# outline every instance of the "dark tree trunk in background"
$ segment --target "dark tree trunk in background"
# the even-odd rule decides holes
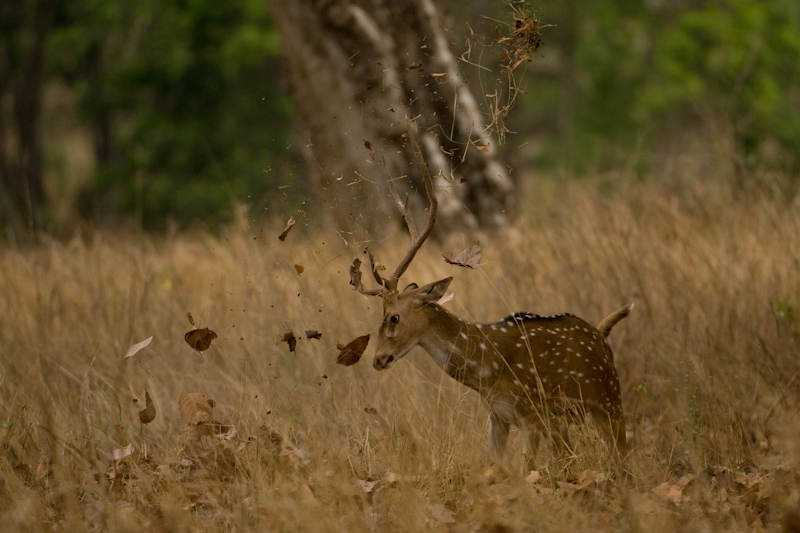
[[[443,15],[432,0],[269,0],[270,12],[281,39],[297,107],[299,135],[314,195],[327,213],[326,218],[345,231],[386,227],[386,217],[396,218],[396,210],[388,194],[381,157],[384,153],[392,176],[409,176],[397,184],[402,196],[410,188],[421,191],[421,182],[411,149],[403,135],[406,115],[417,117],[420,144],[438,188],[440,208],[437,226],[443,231],[485,229],[503,224],[508,218],[514,192],[505,167],[496,158],[496,147],[493,142],[490,151],[480,151],[468,143],[485,137],[485,123],[476,100],[459,71]],[[374,160],[364,141],[374,143]],[[411,194],[412,202],[425,195]]]
[[[0,194],[0,225],[19,231],[26,225],[32,230],[38,213],[44,208],[45,194],[43,183],[43,156],[39,130],[42,99],[44,43],[52,27],[55,8],[55,0],[32,0],[25,2],[4,2],[0,12],[0,90],[0,100],[4,100],[0,113]]]

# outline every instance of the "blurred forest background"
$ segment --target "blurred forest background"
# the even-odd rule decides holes
[[[235,205],[247,202],[253,216],[292,210],[313,193],[302,169],[302,138],[293,127],[296,110],[282,57],[293,53],[291,46],[281,46],[265,0],[202,1],[198,0],[26,0],[0,3],[0,219],[3,241],[16,240],[32,228],[66,235],[80,223],[117,225],[154,231],[198,225],[213,228],[232,219]],[[542,0],[531,5],[542,24],[543,45],[535,59],[515,74],[521,93],[505,125],[512,133],[500,149],[503,161],[526,172],[512,176],[574,178],[622,169],[647,180],[680,154],[726,151],[738,187],[764,176],[795,189],[800,173],[800,9],[797,0],[666,0],[589,2]],[[502,2],[453,0],[439,3],[447,18],[450,45],[472,90],[490,117],[492,102],[483,95],[508,89],[508,79],[499,69],[497,40],[502,28],[513,22],[512,8]]]

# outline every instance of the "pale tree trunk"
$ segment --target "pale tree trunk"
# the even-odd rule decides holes
[[[374,231],[387,227],[387,216],[396,217],[385,181],[382,153],[392,177],[408,176],[396,182],[400,191],[421,190],[421,178],[404,134],[406,115],[415,117],[421,146],[432,175],[436,177],[441,211],[436,224],[442,231],[487,229],[505,224],[512,206],[513,188],[504,165],[497,160],[495,143],[487,150],[478,150],[470,141],[486,144],[485,122],[477,102],[459,70],[443,15],[431,0],[268,0],[289,70],[298,116],[298,139],[307,163],[308,180],[325,219],[344,231]],[[374,156],[364,142],[374,145]],[[412,204],[420,195],[411,194]]]

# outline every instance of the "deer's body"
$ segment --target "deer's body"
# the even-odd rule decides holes
[[[568,443],[563,415],[581,416],[582,411],[590,412],[611,444],[625,451],[626,441],[618,377],[613,362],[613,355],[604,335],[628,312],[627,307],[608,317],[601,325],[602,332],[576,316],[568,314],[544,317],[526,313],[517,313],[495,323],[485,324],[466,322],[435,303],[445,292],[451,277],[421,288],[411,285],[402,293],[393,292],[384,297],[384,322],[381,328],[374,368],[384,370],[416,346],[421,346],[448,375],[478,392],[482,397],[490,413],[490,449],[500,452],[505,447],[510,425],[517,425],[528,436],[532,449],[543,427],[550,425],[561,448]]]
[[[410,232],[411,245],[388,279],[379,273],[372,255],[367,251],[372,276],[379,285],[377,289],[366,289],[361,282],[360,260],[356,258],[350,270],[351,284],[364,295],[383,296],[384,316],[373,366],[378,370],[385,370],[416,346],[422,346],[448,375],[480,393],[490,412],[490,448],[499,452],[505,447],[510,425],[518,425],[528,436],[533,449],[541,427],[555,429],[557,446],[568,445],[563,415],[579,416],[589,411],[609,442],[624,454],[626,450],[626,437],[618,378],[606,337],[616,323],[627,315],[630,307],[626,307],[608,316],[595,328],[579,318],[566,314],[547,317],[519,313],[492,324],[469,323],[450,313],[436,303],[444,294],[453,278],[447,278],[422,287],[411,284],[401,293],[397,289],[399,280],[433,229],[438,207],[434,186],[411,125],[407,118],[407,133],[421,173],[430,205],[425,226],[419,233],[406,203],[401,200],[390,177],[387,183]]]

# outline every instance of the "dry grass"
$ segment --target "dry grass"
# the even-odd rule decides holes
[[[448,379],[419,349],[387,373],[377,373],[370,367],[373,344],[360,364],[347,368],[335,365],[336,344],[377,329],[381,304],[349,289],[347,271],[352,255],[336,236],[295,230],[280,244],[281,222],[261,231],[241,222],[221,237],[181,236],[156,243],[149,239],[103,235],[0,252],[0,522],[7,529],[192,531],[208,529],[326,531],[446,529],[456,531],[736,530],[790,528],[798,508],[800,315],[792,302],[800,299],[800,222],[796,206],[759,190],[740,201],[719,187],[669,189],[649,183],[603,194],[574,186],[530,192],[531,210],[513,231],[482,239],[484,263],[476,272],[447,266],[438,254],[466,243],[427,244],[405,278],[424,282],[455,274],[453,312],[487,322],[521,309],[542,314],[569,311],[594,322],[631,300],[635,312],[611,333],[634,448],[626,476],[607,462],[605,445],[584,428],[575,428],[575,456],[557,462],[545,448],[537,456],[538,476],[525,477],[519,435],[512,433],[512,451],[501,468],[489,467],[486,456],[487,417],[476,396]],[[179,419],[178,394],[195,390],[216,401],[215,418],[236,427],[236,437],[198,436]],[[198,355],[183,341],[188,313],[220,335],[210,350]],[[143,398],[146,388],[156,404],[156,421],[141,428],[133,398]],[[299,339],[296,354],[278,339],[289,328],[299,336],[307,329],[321,330],[322,340]],[[371,247],[386,264],[399,258],[404,237],[397,244],[375,243]],[[129,345],[154,334],[153,344],[129,360],[122,359]],[[131,442],[136,453],[114,462],[110,454]]]

